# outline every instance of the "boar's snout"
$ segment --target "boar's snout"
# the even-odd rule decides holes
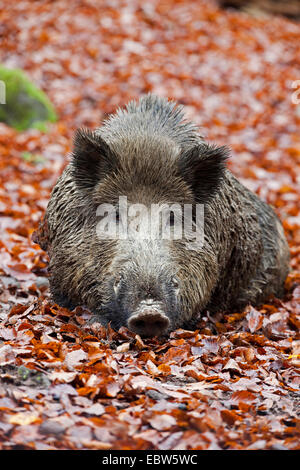
[[[170,325],[170,321],[166,315],[157,308],[153,306],[149,305],[131,316],[128,320],[128,328],[132,331],[144,337],[151,336],[159,336],[165,333],[168,329]]]

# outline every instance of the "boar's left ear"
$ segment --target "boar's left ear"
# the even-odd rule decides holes
[[[192,188],[198,202],[202,203],[206,202],[209,198],[215,194],[218,189],[223,178],[226,167],[225,163],[228,158],[230,151],[226,146],[218,147],[205,143],[201,143],[183,153],[178,160],[180,174],[191,187]]]
[[[78,129],[75,134],[73,145],[72,173],[77,185],[82,189],[91,189],[106,175],[111,172],[116,168],[117,160],[116,156],[105,141],[96,133],[87,129]]]

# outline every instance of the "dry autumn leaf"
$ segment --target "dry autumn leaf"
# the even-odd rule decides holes
[[[23,426],[34,423],[40,422],[41,420],[38,416],[33,413],[20,412],[11,416],[8,421],[12,424],[22,425]]]

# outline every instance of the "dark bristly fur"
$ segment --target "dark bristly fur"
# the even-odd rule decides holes
[[[52,295],[56,302],[64,306],[87,305],[105,325],[110,321],[115,328],[125,325],[146,299],[152,299],[170,320],[170,329],[192,323],[197,314],[207,308],[212,312],[243,308],[247,303],[258,304],[267,299],[269,295],[282,296],[285,277],[288,273],[289,251],[282,227],[272,208],[238,182],[225,165],[228,154],[227,148],[212,146],[203,141],[194,125],[183,120],[182,108],[163,98],[148,94],[137,102],[130,102],[124,110],[119,110],[94,131],[80,130],[76,133],[72,160],[59,179],[53,190],[44,219],[37,234],[40,244],[50,255],[50,282]],[[205,204],[204,221],[205,242],[200,250],[187,250],[185,240],[102,240],[97,237],[96,230],[97,221],[96,208],[101,203],[117,204],[119,196],[127,196],[128,204],[141,203],[149,207],[152,203]]]

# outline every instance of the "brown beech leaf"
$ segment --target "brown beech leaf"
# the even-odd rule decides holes
[[[235,411],[234,410],[230,410],[224,409],[225,410],[221,410],[221,415],[223,420],[230,426],[234,425],[236,421],[238,421],[236,422],[242,421],[242,417]]]
[[[9,422],[12,424],[22,425],[22,426],[34,423],[38,423],[42,420],[34,413],[20,412],[13,415],[9,418]]]
[[[153,428],[159,431],[163,431],[168,430],[176,425],[176,420],[173,416],[166,414],[155,414],[150,420],[149,418],[149,422]]]
[[[245,390],[240,390],[242,391],[237,391],[232,394],[231,399],[232,402],[244,402],[251,403],[257,400],[257,398],[255,394],[249,391]]]
[[[68,383],[73,381],[77,375],[77,372],[72,372],[58,371],[54,371],[49,375],[49,379],[56,382],[63,383]]]
[[[65,363],[68,369],[72,370],[77,366],[81,364],[81,362],[86,360],[88,356],[82,349],[77,349],[75,350],[70,352],[66,354],[65,359]]]
[[[248,328],[252,334],[261,328],[263,323],[263,315],[258,311],[252,307],[247,308],[246,320],[248,321]]]
[[[233,359],[229,359],[223,367],[222,370],[225,371],[232,371],[232,372],[240,374],[242,371],[237,362]]]

